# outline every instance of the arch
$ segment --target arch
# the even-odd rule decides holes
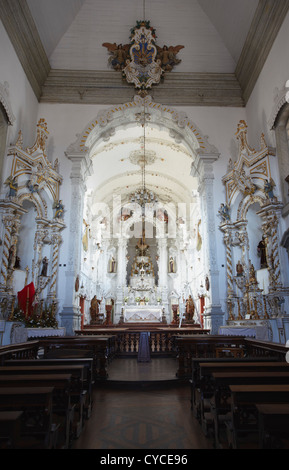
[[[43,218],[46,216],[46,212],[45,214],[42,207],[43,205],[43,201],[38,201],[36,197],[30,193],[27,193],[20,195],[17,201],[19,204],[19,205],[23,206],[24,201],[29,201],[33,203],[36,209],[37,213],[37,218]]]
[[[237,219],[238,221],[246,219],[246,215],[248,211],[250,206],[256,203],[259,203],[261,208],[265,204],[266,200],[262,197],[261,196],[257,196],[253,197],[247,196],[244,200],[243,198],[241,202],[239,205],[237,213]]]
[[[195,155],[208,153],[211,154],[219,154],[216,148],[208,142],[208,137],[203,135],[199,128],[193,123],[183,111],[178,111],[168,106],[153,102],[150,96],[143,98],[139,96],[135,96],[133,101],[104,110],[99,113],[96,119],[93,119],[78,136],[76,142],[67,149],[67,154],[73,153],[84,154],[89,153],[92,148],[101,140],[108,141],[114,134],[116,129],[121,127],[126,128],[136,123],[136,114],[141,113],[144,108],[151,114],[150,125],[168,129],[172,138],[178,142],[184,142]]]

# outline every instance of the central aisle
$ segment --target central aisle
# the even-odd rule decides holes
[[[73,449],[144,449],[212,449],[211,444],[204,436],[199,424],[192,414],[190,400],[190,383],[179,383],[175,378],[176,366],[176,359],[154,358],[149,364],[138,363],[136,358],[127,358],[125,359],[116,359],[109,365],[109,382],[101,386],[95,385],[94,398],[94,404],[91,417],[85,424],[84,430],[80,437],[73,445]],[[138,388],[137,381],[142,383]]]

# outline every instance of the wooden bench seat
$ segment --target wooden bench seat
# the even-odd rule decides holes
[[[69,358],[47,359],[23,360],[9,360],[4,363],[5,366],[37,366],[35,367],[44,366],[70,366],[74,365],[79,366],[79,365],[84,367],[84,375],[83,379],[84,389],[87,390],[86,398],[86,402],[84,406],[84,410],[86,419],[90,418],[93,405],[93,387],[94,383],[93,364],[93,358],[89,357],[80,357],[74,358]]]
[[[63,374],[48,375],[44,374],[32,375],[16,375],[0,375],[0,388],[7,387],[53,387],[53,419],[59,426],[59,438],[58,445],[64,448],[69,448],[73,434],[73,428],[74,406],[71,402],[71,392],[72,388],[71,379],[72,378],[71,374]]]
[[[230,432],[229,441],[232,448],[237,449],[239,446],[239,437],[240,433],[258,432],[258,414],[257,405],[264,404],[289,404],[289,385],[285,384],[277,385],[278,384],[266,385],[259,385],[230,385],[231,397],[231,419],[229,428]]]
[[[213,373],[212,375],[214,382],[214,396],[209,400],[210,404],[210,412],[213,417],[214,430],[215,444],[217,448],[220,447],[220,437],[221,425],[225,422],[225,418],[231,409],[231,400],[230,385],[269,385],[274,384],[278,385],[285,384],[289,384],[289,370],[282,372],[227,372]]]
[[[38,387],[34,388],[26,387],[4,387],[0,389],[0,412],[13,411],[23,411],[21,422],[21,441],[18,446],[24,446],[27,438],[32,446],[32,441],[37,443],[40,448],[47,449],[51,449],[55,447],[55,440],[56,428],[52,420],[52,406],[53,387]]]
[[[256,406],[258,411],[259,419],[259,449],[267,449],[282,448],[282,440],[284,437],[288,444],[289,436],[289,404],[269,404],[257,404]]]
[[[0,414],[0,449],[17,449],[20,442],[21,436],[21,422],[22,416],[24,412],[22,411],[2,411]]]
[[[25,366],[8,366],[0,367],[0,375],[8,375],[12,376],[16,374],[25,375],[32,375],[58,374],[62,375],[68,372],[72,377],[71,382],[72,386],[70,392],[71,402],[75,407],[74,434],[77,439],[80,435],[83,427],[85,416],[85,406],[87,402],[87,395],[88,391],[85,387],[85,367],[82,365],[62,365],[52,366],[38,365]]]

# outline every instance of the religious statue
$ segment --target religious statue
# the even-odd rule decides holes
[[[58,200],[60,201],[55,201],[53,205],[53,209],[55,209],[55,213],[54,218],[57,219],[62,219],[64,215],[64,205],[62,204],[62,200]]]
[[[255,269],[252,263],[250,262],[252,261],[249,261],[250,265],[249,272],[249,283],[252,284],[257,284],[256,274]]]
[[[195,309],[195,307],[193,299],[191,295],[190,295],[186,302],[186,319],[189,321],[193,320]]]
[[[169,273],[175,273],[176,271],[175,266],[175,262],[173,257],[171,255],[169,262]]]
[[[238,277],[242,277],[244,274],[244,269],[242,263],[239,261],[241,260],[239,260],[236,266],[237,276]]]
[[[209,278],[210,277],[206,276],[205,283],[206,290],[209,291],[210,289],[210,283]]]
[[[114,257],[111,257],[109,265],[109,273],[116,273],[116,262]]]
[[[266,241],[264,235],[263,235],[262,239],[259,243],[257,248],[258,254],[260,258],[261,269],[268,268],[267,258],[266,245]]]
[[[8,268],[10,269],[14,268],[15,263],[16,259],[16,245],[14,244],[12,244],[9,249],[8,262]]]
[[[276,185],[272,178],[271,178],[269,182],[267,178],[265,181],[264,187],[264,191],[268,199],[274,199],[274,188]]]
[[[91,301],[90,312],[91,322],[93,323],[97,322],[99,313],[99,305],[101,304],[102,300],[97,299],[96,294]]]
[[[221,216],[223,220],[223,222],[227,222],[230,221],[229,206],[228,208],[227,204],[222,203],[220,208],[219,213]]]
[[[48,265],[49,260],[48,260],[46,256],[45,256],[42,261],[42,268],[41,273],[40,275],[44,277],[47,277]]]
[[[18,256],[16,256],[14,267],[15,270],[20,270],[20,257]]]
[[[9,190],[8,197],[9,197],[13,198],[17,196],[18,184],[16,180],[18,179],[15,177],[10,176],[6,179],[5,184],[7,186],[9,186]]]

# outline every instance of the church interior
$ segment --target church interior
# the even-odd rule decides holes
[[[276,449],[289,447],[289,200],[289,0],[134,0],[0,0],[0,395],[0,449],[61,449],[127,450],[167,449],[185,464],[193,449]]]

